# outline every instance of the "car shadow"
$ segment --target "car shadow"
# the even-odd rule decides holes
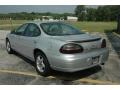
[[[85,78],[100,71],[102,70],[100,66],[97,66],[87,69],[76,72],[71,73],[58,71],[54,70],[52,70],[52,72],[53,73],[49,74],[57,79],[61,80],[63,84],[68,84],[75,80],[76,80],[80,79]],[[29,64],[35,67],[35,65],[34,61],[32,61],[28,59],[20,54],[16,52],[13,54],[15,55],[23,60]]]
[[[52,73],[52,76],[56,77],[57,78],[58,78],[63,81],[64,85],[66,83],[68,83],[72,81],[80,79],[89,77],[89,76],[94,74],[102,70],[100,66],[97,66],[87,69],[75,72],[71,73],[67,72],[62,72],[53,70],[54,73]]]
[[[117,30],[115,29],[111,30],[105,30],[105,33],[113,48],[119,57],[120,59],[120,37],[117,36],[112,33],[113,32],[115,32]]]
[[[35,62],[25,57],[17,52],[14,51],[14,55],[15,55],[23,60],[34,67],[35,67]]]

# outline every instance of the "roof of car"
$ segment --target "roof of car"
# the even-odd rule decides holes
[[[56,22],[60,23],[62,21],[30,21],[26,23],[33,23],[37,24],[46,23]]]

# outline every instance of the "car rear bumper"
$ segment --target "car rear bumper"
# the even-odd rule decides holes
[[[53,56],[49,58],[51,67],[53,69],[66,72],[73,72],[86,69],[89,68],[99,65],[104,64],[107,60],[109,55],[109,51],[106,47],[105,49],[102,49],[90,52],[78,54],[71,55],[73,54],[69,55],[71,54],[64,54],[57,56]],[[95,58],[97,59],[94,59]]]

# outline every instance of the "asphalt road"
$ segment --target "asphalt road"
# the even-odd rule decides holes
[[[22,56],[17,53],[9,55],[6,51],[5,48],[5,42],[4,40],[7,33],[10,33],[7,31],[0,31],[0,84],[11,85],[22,85],[26,84],[31,85],[31,84],[40,85],[67,85],[71,84],[69,85],[93,84],[114,84],[120,84],[120,38],[111,33],[101,33],[103,34],[98,33],[94,33],[92,34],[97,34],[107,39],[108,45],[110,52],[109,58],[104,67],[97,66],[89,69],[73,73],[66,73],[55,71],[52,72],[51,76],[47,77],[43,77],[37,74],[34,67],[34,62],[33,62]]]

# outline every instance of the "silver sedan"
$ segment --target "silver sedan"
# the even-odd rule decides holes
[[[37,22],[29,22],[22,25],[16,29],[12,31],[11,32],[11,33],[7,35],[6,40],[6,48],[9,54],[13,53],[15,51],[21,54],[31,60],[35,61],[36,67],[37,72],[42,75],[45,76],[49,75],[52,69],[65,72],[73,72],[77,71],[82,70],[93,67],[97,65],[104,65],[108,58],[109,52],[106,46],[106,40],[98,36],[94,36],[84,33],[68,24],[61,22],[39,22],[35,21]]]

